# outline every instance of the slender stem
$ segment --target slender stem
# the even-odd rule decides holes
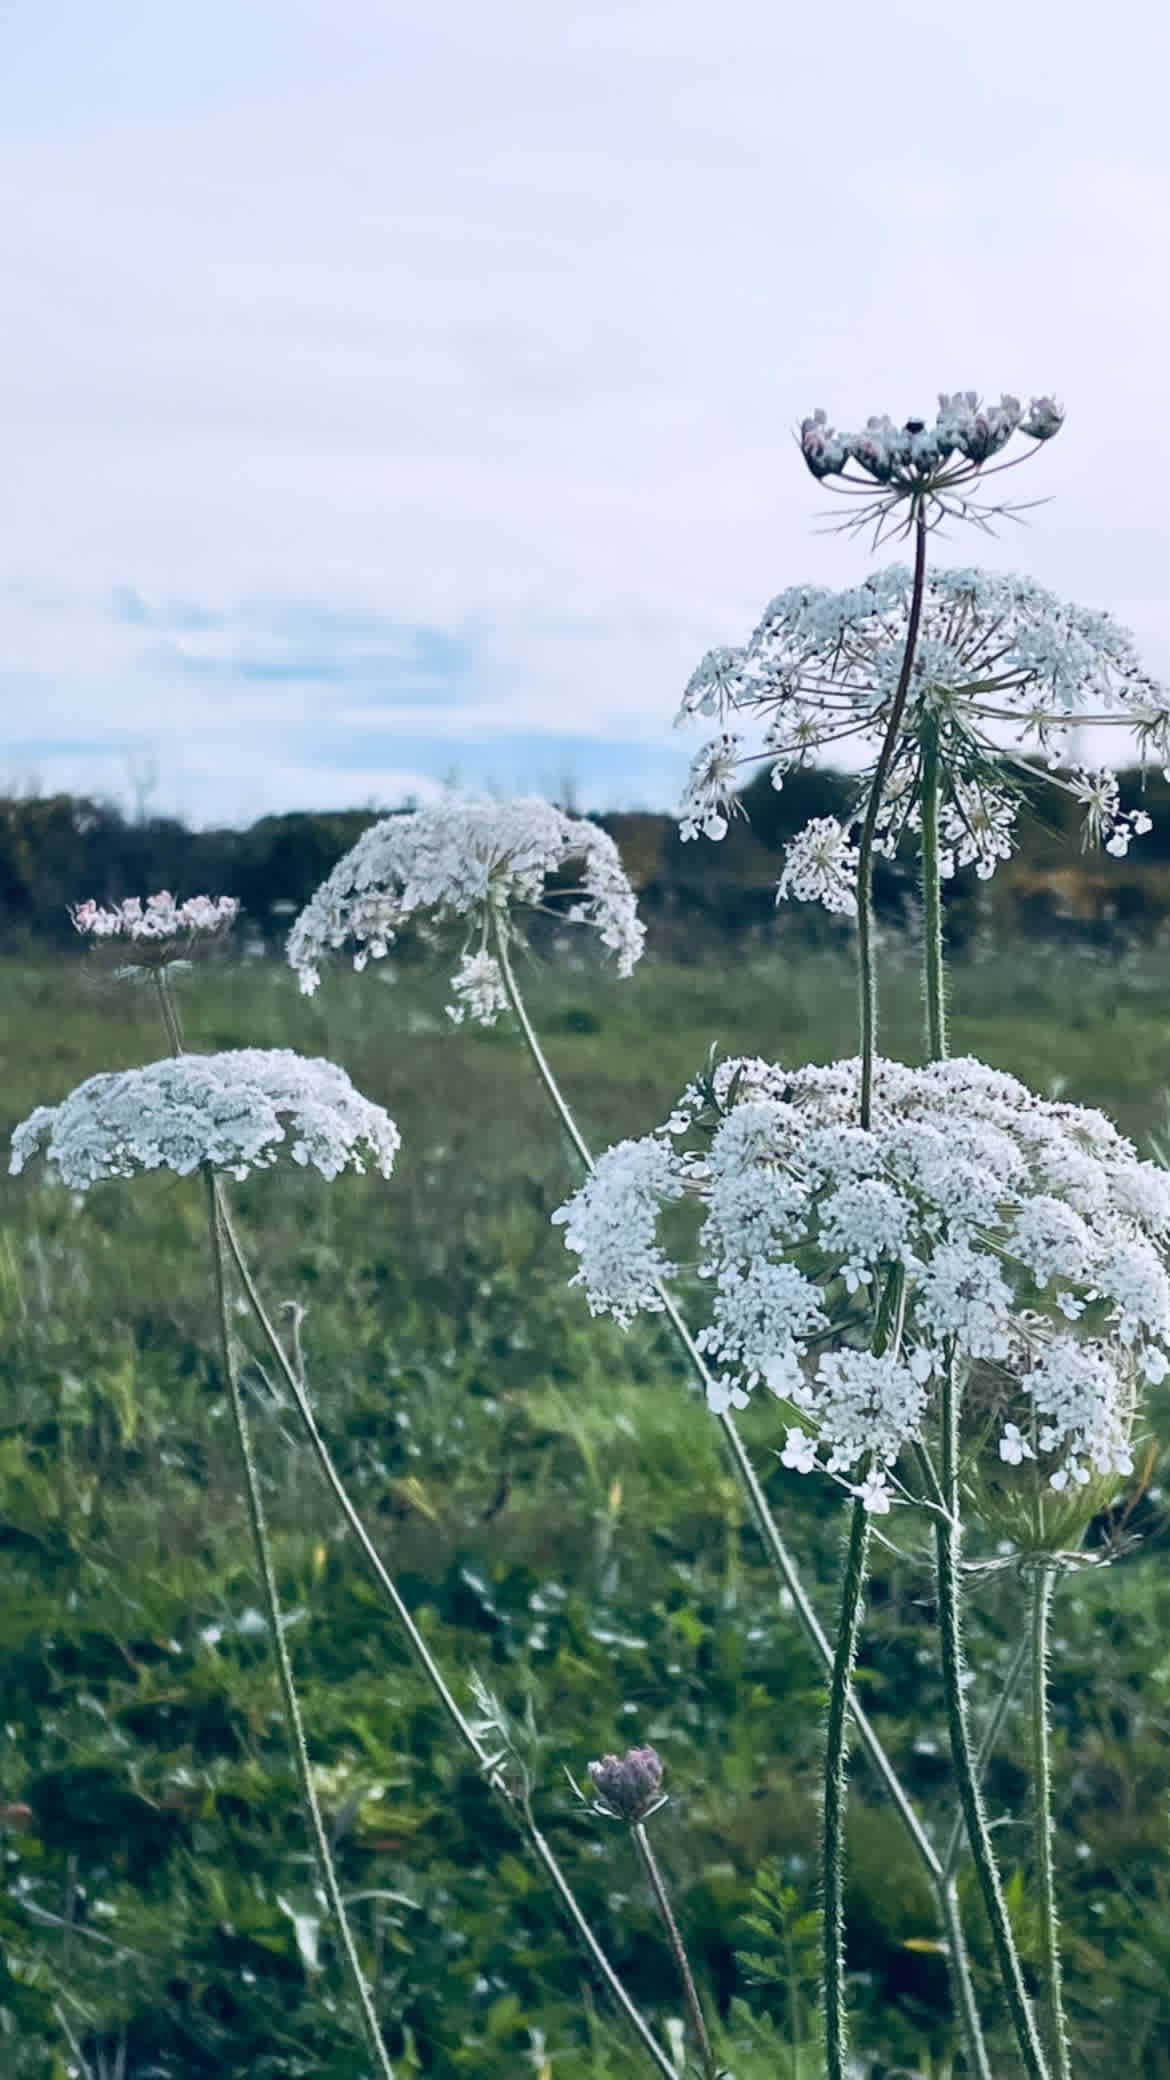
[[[850,1690],[847,1704],[863,1748],[894,1806],[937,1895],[946,1938],[957,2007],[963,2026],[972,2070],[979,2080],[992,2080],[972,1988],[963,1931],[949,1878],[867,1715]],[[721,1410],[716,1415],[735,1472],[751,1504],[763,1544],[815,1657],[827,1673],[833,1670],[834,1654],[778,1527],[748,1453],[729,1411]],[[592,1155],[535,1034],[513,972],[503,933],[497,929],[494,946],[508,998],[547,1096],[585,1170],[594,1170]],[[672,1295],[663,1285],[658,1287],[664,1313],[705,1394],[712,1384],[710,1372]]]
[[[1040,1890],[1041,1924],[1047,2008],[1047,2046],[1058,2080],[1071,2080],[1068,2035],[1063,2006],[1061,1956],[1053,1858],[1047,1680],[1048,1648],[1048,1622],[1054,1580],[1052,1568],[1040,1563],[1033,1576],[1030,1643],[1031,1657],[1035,1848]]]
[[[244,1475],[248,1512],[272,1637],[294,1763],[317,1854],[320,1871],[377,2069],[386,2080],[395,2078],[350,1929],[316,1795],[289,1654],[285,1640],[276,1583],[248,1423],[232,1350],[219,1202],[213,1169],[207,1164],[204,1172],[222,1365],[229,1392]]]
[[[862,1500],[853,1502],[836,1647],[832,1671],[826,1741],[823,1831],[823,1962],[827,2080],[845,2080],[848,2037],[844,1942],[844,1837],[847,1790],[846,1765],[848,1708],[859,1633],[869,1531],[869,1513]]]
[[[974,1765],[978,1778],[982,1783],[988,1761],[996,1744],[1023,1668],[1031,1650],[1030,1637],[1026,1632],[1019,1641],[994,1709],[978,1745]],[[943,1874],[949,1878],[957,1871],[966,1840],[962,1810],[957,1815],[943,1859]]]
[[[702,2066],[706,2080],[718,2080],[719,2069],[710,2042],[700,2002],[681,1935],[674,1917],[664,1882],[652,1851],[644,1821],[632,1821],[630,1831],[666,1930],[670,1946],[680,1978],[687,2008],[699,2047]]]
[[[452,1727],[524,1835],[563,1904],[602,1981],[662,2073],[673,2080],[673,2066],[622,1983],[591,1928],[552,1849],[523,1802],[513,1796],[499,1767],[501,1758],[491,1754],[461,1710],[352,1501],[320,1431],[302,1380],[288,1357],[256,1287],[222,1196],[219,1201],[224,1232],[248,1303],[293,1399],[321,1470],[353,1535],[404,1631],[412,1651],[431,1684]]]
[[[921,616],[925,582],[927,538],[926,508],[919,504],[914,519],[916,541],[914,573],[904,653],[885,734],[873,776],[859,843],[857,894],[861,1055],[860,1125],[867,1129],[870,1123],[877,1022],[877,984],[874,954],[873,863],[877,822],[884,790],[896,748],[908,697]]]
[[[798,1620],[815,1655],[827,1673],[833,1668],[833,1652],[774,1518],[747,1451],[729,1412],[721,1411],[717,1416],[734,1468],[752,1506],[763,1543],[785,1590],[790,1595]],[[508,998],[550,1101],[585,1169],[593,1171],[593,1158],[534,1033],[504,947],[497,938],[496,951]],[[859,1704],[851,1699],[850,1709],[866,1752],[900,1814],[918,1854],[933,1882],[940,1878],[942,1866],[897,1777],[877,1735]],[[658,1289],[665,1315],[704,1392],[712,1385],[711,1374],[672,1295],[661,1285]]]
[[[942,1394],[942,1487],[947,1512],[936,1524],[941,1659],[951,1750],[958,1783],[966,1830],[989,1919],[1001,1977],[1028,2080],[1049,2080],[1049,2073],[1031,2013],[993,1849],[971,1747],[967,1717],[961,1637],[960,1604],[961,1534],[958,1473],[958,1402],[952,1362],[945,1370]]]
[[[598,1942],[549,1843],[537,1827],[525,1803],[515,1801],[499,1771],[498,1760],[490,1755],[459,1707],[352,1502],[320,1432],[299,1370],[292,1364],[267,1313],[242,1250],[223,1194],[215,1181],[216,1237],[226,1237],[240,1282],[259,1327],[290,1390],[320,1466],[346,1520],[397,1617],[454,1730],[469,1749],[493,1789],[523,1829],[600,1976],[660,2070],[673,2080],[673,2068]],[[163,970],[155,973],[167,1037],[176,1056],[184,1051],[176,1007]]]
[[[948,1053],[944,975],[941,888],[939,815],[940,807],[940,754],[938,726],[933,720],[924,726],[922,737],[922,785],[921,806],[922,879],[924,910],[924,981],[927,1050],[930,1061],[943,1061]]]

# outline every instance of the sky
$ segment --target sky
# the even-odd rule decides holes
[[[937,544],[938,559],[1013,568],[1131,625],[1150,668],[1170,678],[1170,570],[1163,505],[1170,478],[1170,133],[1164,115],[1170,25],[1155,5],[939,8],[937,2],[711,0],[202,0],[198,10],[122,0],[8,0],[0,20],[0,379],[7,423],[0,529],[0,791],[82,790],[195,824],[244,823],[273,810],[396,804],[447,784],[549,793],[585,808],[669,807],[700,738],[672,727],[683,684],[706,648],[744,639],[774,592],[805,579],[847,586],[875,563],[867,543],[822,531],[825,497],[802,467],[793,432],[815,405],[847,427],[875,412],[932,417],[939,389],[1059,395],[1069,421],[1027,470],[1028,526]]]

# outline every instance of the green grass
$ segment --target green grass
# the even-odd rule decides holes
[[[286,1170],[232,1191],[266,1296],[300,1302],[310,1380],[324,1426],[424,1630],[460,1689],[478,1669],[518,1715],[530,1707],[538,1812],[640,2000],[658,2019],[681,2012],[668,1957],[620,1835],[581,1813],[564,1779],[606,1749],[652,1739],[666,1757],[672,1801],[654,1827],[737,2080],[777,2075],[816,2073],[808,1967],[775,1920],[777,1898],[804,1941],[815,1906],[816,1794],[823,1699],[818,1673],[782,1609],[710,1422],[653,1324],[622,1334],[589,1319],[550,1215],[576,1179],[514,1034],[450,1029],[441,970],[336,969],[311,1002],[278,964],[202,970],[179,985],[189,1046],[286,1045],[334,1057],[399,1120],[405,1144],[394,1178],[323,1181]],[[42,2080],[64,2076],[63,2008],[99,2074],[126,2048],[125,2080],[157,2075],[358,2078],[365,2068],[324,1930],[318,1971],[293,1918],[317,1912],[258,1603],[213,1336],[206,1246],[197,1184],[164,1177],[96,1190],[82,1207],[34,1174],[0,1186],[0,1799],[32,1809],[8,1827],[0,1919],[0,2069]],[[401,2073],[538,2074],[540,2041],[555,2079],[637,2070],[628,2042],[598,2002],[535,1868],[457,1751],[342,1535],[271,1381],[257,1364],[248,1374],[310,1742],[367,1962]],[[1133,2073],[1170,2076],[1169,1603],[1158,1454],[1125,1558],[1064,1585],[1054,1622],[1058,1844],[1074,2030],[1080,2064],[1121,2052]],[[595,1145],[656,1125],[715,1040],[725,1050],[824,1060],[855,1047],[854,976],[843,958],[809,953],[785,960],[648,968],[624,986],[589,972],[532,968],[531,1003],[555,1067]],[[1112,1113],[1139,1141],[1161,1126],[1170,1069],[1170,962],[1088,960],[1030,950],[959,970],[952,994],[953,1046]],[[849,1900],[856,2042],[878,2072],[943,2073],[953,2045],[931,1906],[897,1829],[859,1762],[851,1812]],[[5,1130],[91,1073],[163,1052],[150,993],[76,960],[0,969],[7,1046],[0,1109]],[[950,1800],[926,1569],[912,1537],[908,1557],[879,1556],[860,1668],[868,1704],[924,1810],[942,1822]],[[842,1524],[834,1495],[778,1466],[776,1426],[763,1406],[747,1419],[756,1461],[831,1627]],[[1022,1945],[1032,1957],[1025,1749],[1010,1730],[989,1782]],[[973,1596],[969,1643],[987,1700],[1014,1644],[1024,1592],[1003,1574]],[[910,1059],[921,1053],[917,977],[908,963],[887,980],[883,1046]],[[972,1900],[977,1974],[994,2016],[988,1944]]]

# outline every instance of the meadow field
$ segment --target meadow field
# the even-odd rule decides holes
[[[392,1179],[256,1173],[230,1194],[267,1299],[304,1310],[296,1326],[319,1419],[427,1638],[466,1703],[476,1673],[515,1717],[531,1766],[536,1814],[658,2030],[680,2012],[672,1965],[624,1835],[580,1806],[570,1786],[602,1752],[651,1741],[664,1757],[671,1800],[653,1828],[735,2080],[813,2080],[816,2052],[818,1770],[825,1686],[778,1592],[711,1422],[663,1334],[591,1320],[552,1215],[578,1178],[514,1032],[450,1027],[443,965],[412,960],[333,970],[311,1002],[276,959],[218,961],[177,981],[189,1047],[286,1046],[336,1059],[400,1124],[404,1145]],[[318,1907],[252,1561],[216,1348],[199,1183],[168,1176],[97,1188],[82,1202],[35,1170],[0,1185],[0,2071],[14,2079],[358,2080],[367,2069]],[[316,1779],[397,2073],[564,2080],[641,2071],[640,2057],[590,1978],[541,1875],[448,1732],[348,1542],[259,1352],[247,1375]],[[1076,2073],[1114,2057],[1132,2074],[1170,2080],[1170,1576],[1165,1444],[1139,1437],[1135,1475],[1089,1537],[1096,1562],[1064,1577],[1054,1610],[1056,1845]],[[542,959],[524,978],[549,1055],[595,1147],[656,1125],[711,1049],[819,1061],[856,1049],[855,978],[848,955],[803,948],[758,959],[647,963],[630,982]],[[1162,1145],[1170,1086],[1170,958],[1021,947],[955,966],[951,1046],[1112,1115],[1147,1153]],[[858,2071],[875,2080],[962,2072],[931,1900],[891,1811],[858,1757],[849,1814],[849,1941]],[[93,1073],[164,1053],[153,995],[79,953],[0,964],[3,1131]],[[876,1546],[858,1680],[866,1704],[931,1830],[945,1838],[953,1809],[924,1527],[904,1510]],[[836,1492],[780,1466],[776,1411],[757,1405],[742,1424],[762,1479],[831,1630],[844,1523]],[[1010,1708],[986,1777],[1018,1943],[1035,1962],[1025,1761]],[[979,1725],[994,1704],[1020,1630],[1021,1583],[975,1543],[968,1641]],[[922,1059],[913,955],[889,948],[884,1051]],[[962,1892],[994,2043],[1006,2046],[978,1897],[965,1873]]]

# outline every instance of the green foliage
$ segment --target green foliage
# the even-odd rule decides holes
[[[649,1740],[664,1753],[672,1804],[651,1824],[726,2062],[739,2080],[816,2074],[814,1866],[824,1683],[783,1608],[711,1423],[654,1324],[621,1333],[589,1319],[549,1216],[575,1177],[512,1034],[448,1029],[442,975],[403,964],[331,975],[311,1003],[282,968],[259,962],[187,978],[182,1005],[189,1045],[286,1044],[333,1056],[400,1121],[404,1155],[393,1180],[254,1175],[232,1197],[265,1296],[304,1308],[299,1334],[322,1427],[424,1632],[472,1714],[477,1677],[506,1716],[532,1786],[533,1807],[611,1953],[661,2034],[681,2010],[672,1963],[624,1835],[581,1811],[566,1780],[603,1751]],[[83,1207],[34,1175],[0,1186],[0,2069],[20,2080],[65,2080],[71,2028],[94,2075],[137,2080],[361,2080],[366,2066],[314,1882],[259,1604],[211,1319],[206,1245],[197,1186],[166,1177],[95,1191]],[[288,1627],[322,1804],[396,2068],[405,2075],[621,2076],[638,2069],[518,1835],[451,1739],[324,1494],[278,1381],[242,1321],[249,1391]],[[1165,1737],[1170,1609],[1162,1454],[1114,1512],[1127,1525],[1118,1561],[1065,1582],[1053,1610],[1057,1838],[1073,2026],[1080,2065],[1122,2051],[1132,2072],[1170,2080],[1170,1750]],[[821,1059],[854,1047],[852,969],[828,951],[728,968],[651,966],[626,986],[534,964],[526,980],[547,1046],[596,1144],[655,1123],[710,1046]],[[1139,1138],[1161,1119],[1170,980],[1157,965],[1048,956],[959,967],[952,988],[956,1045],[1112,1112]],[[955,2042],[932,1902],[861,1759],[853,1759],[848,1881],[855,2039],[874,2075],[947,2073]],[[952,1806],[923,1541],[895,1519],[899,1551],[877,1546],[858,1676],[867,1706],[926,1820],[944,1839]],[[1,977],[14,1048],[0,1097],[4,1128],[94,1071],[162,1052],[149,992],[101,979],[98,964],[10,965]],[[831,1491],[778,1465],[775,1413],[761,1404],[744,1423],[754,1457],[828,1622],[836,1601],[841,1514]],[[1026,1749],[1011,1715],[987,1781],[1022,1947],[1032,1943]],[[1017,1636],[1023,1594],[1009,1572],[976,1576],[969,1630],[976,1718],[990,1709]],[[977,1976],[1006,2073],[986,1931],[964,1880]],[[885,1045],[916,1055],[918,1006],[891,986]]]

